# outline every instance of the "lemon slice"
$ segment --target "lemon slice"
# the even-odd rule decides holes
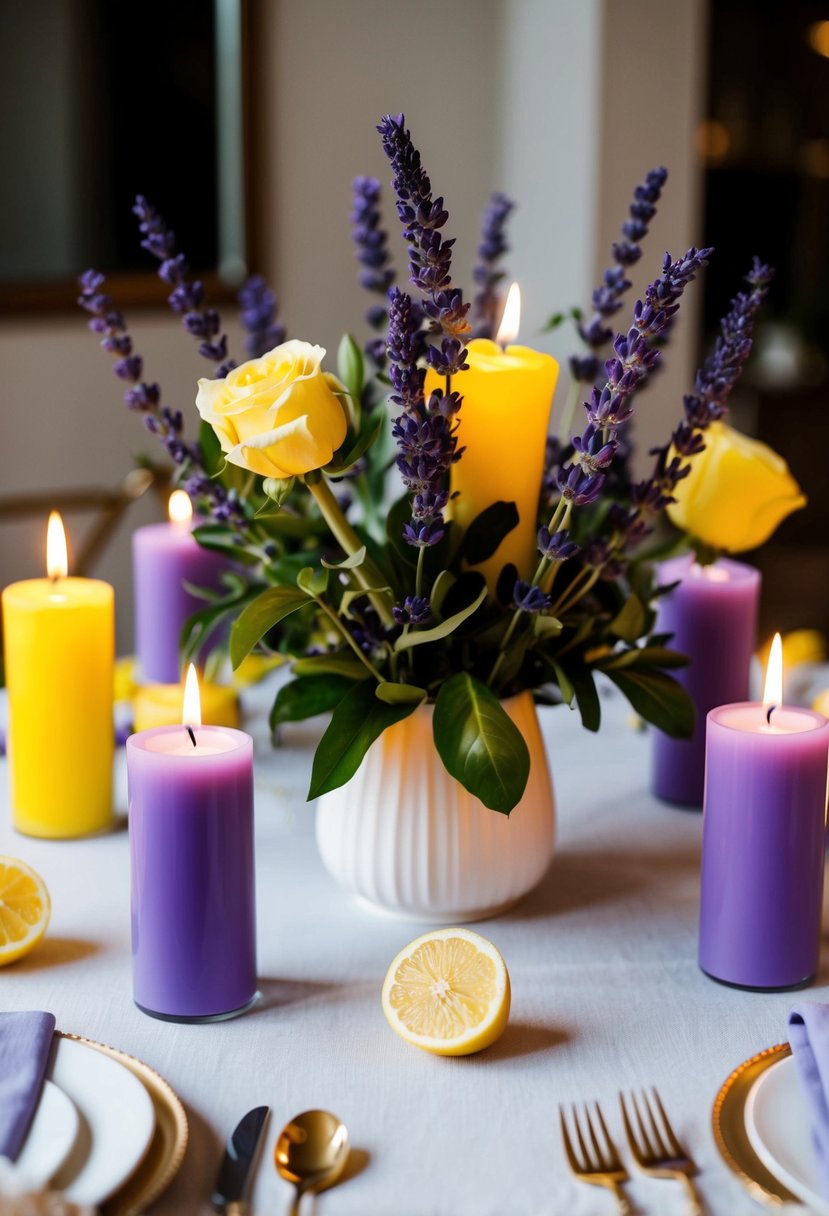
[[[493,944],[478,934],[462,928],[448,928],[427,933],[413,941],[398,954],[388,969],[382,991],[383,1011],[393,1030],[408,1042],[434,1054],[452,1056],[469,1054],[487,1048],[501,1035],[507,1024],[510,1006],[510,980],[504,960]]]
[[[43,936],[49,921],[51,908],[49,894],[41,877],[23,861],[0,854],[0,966],[13,962],[33,949]]]

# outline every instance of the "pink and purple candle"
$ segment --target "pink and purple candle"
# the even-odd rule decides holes
[[[201,547],[192,535],[192,506],[184,491],[176,490],[170,498],[170,521],[137,529],[133,535],[133,565],[136,653],[143,683],[177,684],[181,677],[180,640],[183,627],[188,618],[205,607],[205,601],[191,593],[184,584],[216,590],[220,587],[220,574],[228,565],[222,555]]]
[[[134,1001],[145,1012],[169,1021],[211,1021],[243,1012],[256,997],[252,740],[246,733],[231,728],[200,726],[198,713],[187,708],[183,719],[192,725],[158,727],[135,734],[127,740]]]
[[[778,636],[763,705],[745,702],[717,707],[708,714],[700,915],[699,966],[715,980],[745,988],[768,990],[802,987],[817,974],[820,946],[829,751],[829,721],[813,711],[782,706],[782,679],[770,690],[779,651]]]
[[[674,739],[660,731],[653,730],[651,789],[658,798],[685,806],[700,807],[703,802],[705,762],[706,714],[718,706],[748,699],[750,666],[756,643],[760,580],[759,572],[745,564],[723,558],[708,566],[700,566],[690,554],[666,561],[657,568],[660,585],[678,584],[660,599],[655,632],[672,634],[669,646],[690,658],[689,666],[671,672],[693,699],[696,711],[695,732],[690,740]]]

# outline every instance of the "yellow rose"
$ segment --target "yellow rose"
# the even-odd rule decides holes
[[[715,549],[736,552],[753,549],[766,541],[786,516],[807,504],[806,499],[784,460],[768,446],[744,435],[717,420],[705,432],[705,450],[691,459],[691,472],[674,490],[677,501],[666,509],[675,526]]]
[[[326,352],[323,348],[294,339],[232,370],[224,380],[199,379],[196,404],[202,418],[213,427],[228,461],[262,476],[279,479],[301,475],[326,465],[345,438],[347,426],[346,411],[333,390],[342,390],[339,380],[321,370],[320,364]]]

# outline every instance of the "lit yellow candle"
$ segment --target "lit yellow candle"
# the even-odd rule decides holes
[[[183,689],[181,684],[146,685],[136,690],[133,699],[134,727],[136,732],[160,726],[181,724],[182,718],[182,703]],[[238,728],[239,720],[237,697],[234,688],[207,682],[200,682],[202,723],[208,725]]]
[[[458,495],[451,500],[450,515],[465,529],[477,515],[496,501],[516,502],[520,523],[506,536],[493,556],[478,566],[493,591],[503,565],[513,562],[522,578],[529,578],[537,563],[537,514],[550,412],[559,366],[551,356],[520,345],[501,346],[518,332],[517,314],[510,315],[509,298],[497,342],[477,338],[468,343],[467,370],[453,377],[452,386],[464,399],[458,418],[458,446],[464,448],[462,457],[451,469],[451,490]],[[425,389],[427,394],[444,383],[432,370],[427,374]],[[517,301],[517,289],[509,294]]]
[[[9,748],[12,818],[17,831],[39,837],[78,837],[109,827],[112,817],[114,598],[112,586],[102,581],[67,577],[66,541],[59,515],[50,516],[47,549],[48,578],[22,581],[5,588],[2,598],[9,714]]]

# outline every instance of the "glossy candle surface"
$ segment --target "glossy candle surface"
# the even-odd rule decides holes
[[[114,595],[111,585],[97,580],[64,577],[27,580],[8,586],[2,594],[4,640],[9,713],[9,747],[12,817],[16,830],[35,836],[60,838],[83,836],[106,828],[112,821],[114,633]]]
[[[252,741],[244,732],[221,727],[195,727],[196,749],[183,725],[146,730],[127,739],[134,1001],[145,1011],[171,1019],[211,1018],[243,1009],[256,993]]]
[[[205,600],[192,595],[183,584],[214,589],[219,587],[220,574],[227,564],[222,555],[202,548],[193,537],[190,523],[167,522],[140,528],[132,534],[136,653],[141,679],[146,683],[165,684],[177,683],[181,677],[179,645],[183,626],[188,618],[206,606]]]
[[[719,707],[708,714],[701,892],[699,966],[712,977],[731,984],[760,989],[790,988],[808,982],[816,974],[819,954],[823,887],[829,723],[819,714],[786,706],[772,711],[769,725],[762,705],[745,703]]]
[[[689,554],[661,563],[656,572],[660,586],[678,582],[674,590],[659,599],[655,632],[674,635],[667,645],[690,658],[690,665],[670,672],[690,695],[696,707],[696,725],[691,740],[676,740],[654,729],[652,752],[652,790],[656,796],[685,806],[702,807],[704,789],[706,714],[717,706],[744,701],[748,697],[750,662],[756,646],[757,622],[760,588],[760,572],[744,564],[725,559],[701,568]]]
[[[523,346],[509,345],[504,349],[489,339],[474,339],[468,343],[468,369],[453,377],[452,387],[464,397],[459,415],[458,446],[465,449],[462,458],[451,468],[451,490],[458,495],[451,500],[450,514],[464,529],[485,509],[496,501],[515,501],[520,522],[503,540],[493,557],[474,567],[483,573],[492,589],[504,564],[514,562],[521,577],[529,578],[539,559],[536,542],[538,504],[545,457],[549,416],[558,374],[558,363],[550,356]],[[426,395],[446,382],[431,371],[426,376]]]

